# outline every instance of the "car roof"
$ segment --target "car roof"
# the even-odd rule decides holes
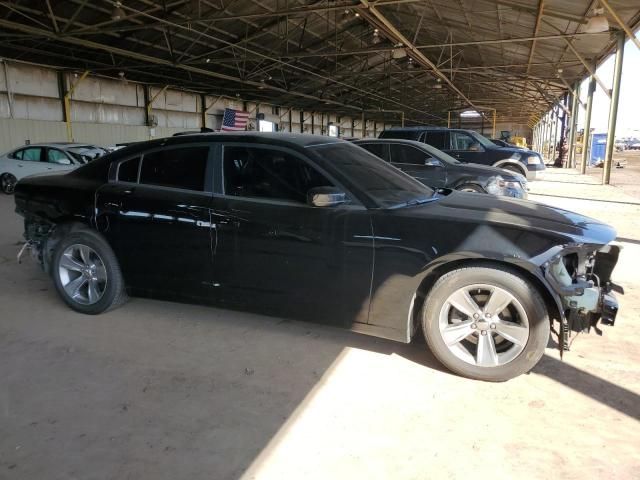
[[[93,145],[84,143],[64,142],[43,142],[39,143],[33,143],[26,145],[22,145],[13,150],[32,147],[52,147],[59,148],[63,150],[70,148],[78,148],[82,147],[87,148],[100,148]]]
[[[440,127],[434,126],[414,126],[410,127],[392,127],[383,131],[391,131],[395,132],[402,131],[429,131],[433,130],[442,131],[459,131],[470,132],[474,131],[470,129],[458,128]]]
[[[352,143],[358,144],[369,143],[379,143],[383,144],[384,143],[405,144],[424,148],[424,142],[413,140],[404,139],[384,138],[370,138],[372,139],[366,138],[368,139],[358,139]]]
[[[298,133],[278,132],[249,132],[241,131],[239,132],[226,132],[196,133],[163,138],[144,142],[139,142],[131,146],[145,149],[151,146],[176,145],[184,143],[203,142],[245,142],[250,143],[259,142],[275,144],[281,143],[286,144],[293,144],[299,147],[306,147],[318,145],[337,143],[349,143],[342,139],[334,137]]]

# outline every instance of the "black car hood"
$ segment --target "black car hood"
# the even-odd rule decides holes
[[[487,177],[499,175],[506,180],[516,180],[516,176],[512,173],[506,170],[496,167],[488,166],[472,163],[461,163],[457,164],[448,164],[448,170],[476,176],[483,176]]]
[[[401,209],[402,213],[418,218],[440,216],[445,219],[453,218],[461,222],[470,222],[502,226],[506,228],[519,228],[564,238],[569,242],[605,245],[616,238],[616,232],[614,228],[589,217],[570,211],[541,204],[535,202],[483,194],[450,191],[447,195],[423,205]]]

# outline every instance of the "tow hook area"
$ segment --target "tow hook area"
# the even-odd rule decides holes
[[[593,328],[598,335],[602,335],[602,331],[598,326],[598,322],[610,326],[614,325],[618,310],[618,303],[612,291],[623,293],[622,288],[608,281],[603,285],[595,286],[593,280],[586,280],[584,276],[579,276],[577,281],[570,275],[561,257],[559,257],[546,265],[545,276],[552,286],[561,297],[567,316],[562,321],[558,334],[561,353],[570,349],[570,339],[573,332],[589,332]]]
[[[33,250],[34,242],[31,240],[27,240],[24,244],[19,251],[17,255],[17,263],[20,264],[22,263],[22,258],[24,254],[27,250],[33,255]]]

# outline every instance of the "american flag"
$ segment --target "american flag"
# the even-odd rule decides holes
[[[245,130],[247,124],[249,113],[243,111],[227,108],[225,108],[223,118],[221,130],[224,131],[238,131]]]

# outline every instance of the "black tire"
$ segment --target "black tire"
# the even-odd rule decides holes
[[[0,188],[2,192],[9,195],[14,193],[15,185],[18,182],[15,176],[9,173],[5,173],[0,176]]]
[[[450,272],[440,278],[429,292],[425,302],[422,321],[424,335],[428,345],[435,356],[445,367],[458,374],[473,379],[496,382],[505,381],[527,372],[536,365],[544,353],[549,338],[550,322],[545,302],[534,285],[511,269],[497,265],[492,267],[478,266],[461,268]],[[483,284],[498,287],[508,292],[518,301],[528,318],[528,337],[523,349],[517,356],[504,365],[488,366],[473,365],[455,355],[445,343],[440,330],[440,315],[449,296],[461,288],[477,284]],[[474,335],[485,332],[476,331]]]
[[[474,184],[466,183],[467,184],[463,184],[456,187],[456,190],[461,191],[471,192],[478,193],[486,193],[484,189],[478,185]]]
[[[507,165],[500,166],[499,168],[522,175],[526,177],[526,172],[521,168],[517,166],[509,164],[505,164]]]
[[[52,268],[51,273],[56,288],[63,301],[71,308],[81,313],[95,315],[117,307],[125,302],[127,298],[124,279],[114,252],[106,241],[98,232],[85,228],[71,230],[59,241],[54,250],[52,258]],[[101,297],[97,302],[89,304],[82,304],[75,300],[64,290],[60,273],[60,263],[65,251],[73,245],[84,245],[93,250],[99,257],[104,266],[106,273],[106,285]]]

